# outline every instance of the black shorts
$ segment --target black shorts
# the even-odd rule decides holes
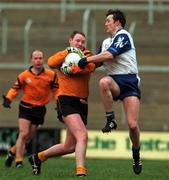
[[[58,97],[57,106],[57,110],[58,118],[62,123],[63,121],[62,116],[66,116],[72,114],[76,114],[76,113],[80,115],[85,125],[87,125],[88,106],[87,102],[87,98],[82,98],[67,96],[60,96]]]
[[[18,117],[21,118],[27,119],[27,120],[31,121],[31,124],[33,124],[37,125],[42,124],[44,123],[44,119],[46,112],[46,107],[44,106],[35,106],[25,102],[21,101],[19,105],[19,113]]]

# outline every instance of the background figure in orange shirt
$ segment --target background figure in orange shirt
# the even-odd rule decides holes
[[[19,105],[19,118],[18,122],[19,126],[19,134],[15,145],[9,150],[5,164],[6,167],[11,167],[14,157],[16,162],[16,167],[19,168],[23,167],[23,162],[22,164],[26,144],[29,143],[33,136],[36,132],[39,125],[44,123],[44,117],[46,113],[46,109],[45,105],[50,101],[50,94],[52,89],[54,94],[57,93],[58,86],[57,81],[56,73],[51,70],[43,68],[44,61],[43,56],[43,52],[39,50],[34,50],[31,55],[31,60],[32,66],[28,69],[19,74],[16,81],[12,87],[8,92],[6,96],[3,95],[3,106],[10,109],[10,105],[13,99],[19,94],[20,90],[24,91]]]
[[[32,166],[33,170],[33,174],[37,175],[40,174],[41,168],[41,163],[46,160],[50,157],[55,156],[59,156],[64,155],[75,152],[76,164],[76,176],[86,176],[87,170],[85,167],[85,162],[87,143],[88,139],[86,126],[87,122],[88,108],[87,100],[89,93],[89,81],[91,73],[95,70],[95,64],[93,63],[88,64],[84,69],[79,68],[78,66],[66,67],[63,68],[63,63],[65,58],[69,53],[74,52],[78,53],[79,49],[82,51],[85,56],[92,56],[91,52],[85,48],[85,36],[83,32],[74,31],[70,37],[69,42],[70,47],[69,47],[62,51],[60,51],[55,54],[48,59],[48,63],[49,67],[53,68],[57,68],[57,74],[59,86],[58,95],[57,105],[58,117],[60,121],[64,122],[67,128],[67,132],[65,142],[62,144],[57,144],[41,152],[30,157],[29,160]]]

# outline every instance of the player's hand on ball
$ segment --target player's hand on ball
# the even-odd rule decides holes
[[[84,58],[80,59],[78,63],[78,66],[83,69],[87,64],[88,64],[87,59],[85,56]]]
[[[63,73],[63,74],[67,75],[71,74],[71,67],[69,66],[66,65],[68,64],[63,63],[60,69]]]
[[[84,57],[84,55],[82,51],[78,48],[74,47],[67,47],[66,49],[68,53],[77,53],[80,57]]]
[[[6,108],[11,108],[10,103],[11,105],[11,101],[4,95],[1,97],[3,97],[3,101],[2,105]]]
[[[78,52],[78,48],[72,47],[67,47],[66,49],[68,53],[77,53]]]

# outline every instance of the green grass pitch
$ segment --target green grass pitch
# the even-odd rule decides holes
[[[88,175],[85,177],[79,179],[92,180],[129,180],[127,179],[134,180],[169,180],[169,162],[167,161],[147,160],[143,160],[143,172],[139,175],[135,175],[132,170],[132,160],[106,159],[87,159],[87,163]],[[75,176],[75,163],[74,159],[70,158],[52,158],[42,164],[42,171],[41,175],[36,176],[32,174],[32,169],[25,157],[24,164],[24,168],[20,169],[15,169],[15,164],[10,168],[5,168],[4,163],[5,157],[1,155],[0,160],[0,179],[3,180],[38,180],[36,179],[43,180],[74,180],[79,178]]]

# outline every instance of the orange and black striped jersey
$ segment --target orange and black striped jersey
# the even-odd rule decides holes
[[[38,106],[42,106],[48,103],[50,100],[51,88],[55,97],[55,94],[57,94],[58,88],[58,82],[57,78],[56,73],[51,70],[43,68],[43,69],[40,74],[37,75],[33,74],[31,70],[32,66],[28,69],[30,70],[26,70],[19,74],[16,81],[7,94],[6,96],[11,102],[19,93],[21,89],[23,91],[22,95],[21,100],[27,103]]]
[[[57,52],[57,53],[50,57],[49,56],[48,62],[48,66],[52,68],[56,68],[58,69],[57,73],[58,81],[59,85],[58,96],[63,95],[78,97],[83,98],[87,98],[89,94],[89,87],[90,73],[94,71],[96,67],[94,63],[90,63],[83,69],[79,68],[78,66],[74,66],[72,69],[71,74],[74,74],[72,75],[64,75],[60,70],[60,68],[65,58],[68,54],[67,50],[65,48],[65,50]],[[85,56],[91,56],[92,54],[89,50],[85,49],[84,48],[83,52]]]

